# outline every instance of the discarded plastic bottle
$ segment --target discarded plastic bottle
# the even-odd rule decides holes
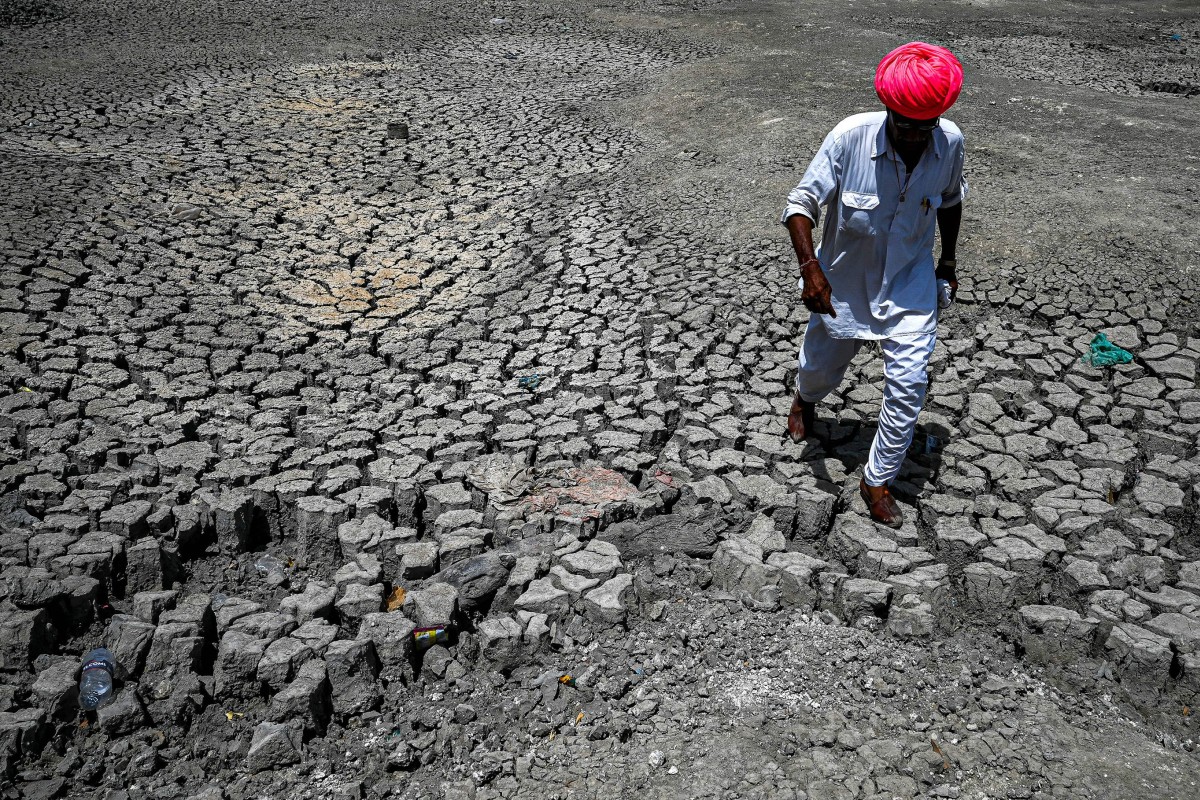
[[[937,436],[931,433],[921,433],[919,432],[914,435],[912,443],[910,447],[910,452],[916,455],[926,455],[939,453],[945,443]]]
[[[265,577],[266,583],[271,586],[281,586],[288,582],[288,576],[286,570],[286,566],[282,560],[270,554],[265,554],[254,561],[255,570]]]
[[[938,287],[938,305],[939,309],[944,309],[949,307],[953,303],[953,298],[950,283],[944,279],[938,279],[937,283]]]
[[[103,704],[111,697],[113,690],[113,679],[116,663],[114,657],[108,649],[102,647],[91,650],[83,657],[79,690],[79,702],[81,707],[88,711],[93,711]]]

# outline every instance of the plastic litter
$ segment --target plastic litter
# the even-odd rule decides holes
[[[938,290],[938,305],[939,309],[947,309],[953,302],[953,296],[949,281],[942,279],[937,280]]]
[[[201,207],[188,203],[178,203],[171,208],[170,213],[171,219],[178,221],[194,221],[200,218],[204,212]]]
[[[576,684],[575,677],[569,674],[564,674],[557,680],[561,684],[570,687],[574,687]]]
[[[939,437],[930,433],[915,433],[910,449],[910,452],[920,455],[922,454],[926,455],[936,453],[942,449],[943,443]]]
[[[535,511],[554,511],[560,515],[586,519],[599,517],[602,504],[624,501],[639,494],[638,489],[618,473],[592,462],[585,463],[581,468],[566,462],[535,468],[527,467],[502,454],[489,454],[478,458],[465,475],[466,481],[487,494],[489,502],[498,508],[509,509],[520,507]]]
[[[931,738],[930,740],[933,751],[943,759],[943,771],[949,772],[951,764],[948,758],[939,745],[936,739]]]
[[[538,374],[518,377],[518,386],[531,392],[536,390],[545,376]]]
[[[419,650],[424,650],[436,644],[446,644],[449,640],[449,630],[447,625],[439,625],[437,626],[423,627],[413,630],[413,636],[414,642]]]
[[[272,586],[280,586],[287,582],[288,578],[284,562],[272,555],[266,554],[257,558],[254,564],[256,571],[265,576],[267,583]]]
[[[1110,342],[1105,334],[1097,333],[1089,345],[1089,351],[1081,358],[1084,362],[1094,367],[1100,368],[1120,364],[1125,364],[1133,361],[1133,354],[1121,348]]]
[[[81,707],[88,711],[94,711],[111,698],[113,691],[113,680],[116,669],[116,660],[107,648],[97,648],[88,652],[82,660],[81,675],[79,686],[79,702]]]
[[[478,459],[469,469],[465,477],[469,483],[487,493],[489,501],[499,507],[510,506],[532,489],[536,474],[533,469],[521,464],[502,454],[488,454]]]
[[[402,587],[396,586],[388,596],[385,603],[385,608],[387,612],[392,612],[402,607],[406,599],[407,591]]]

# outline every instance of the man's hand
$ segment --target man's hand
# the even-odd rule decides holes
[[[936,278],[949,281],[952,299],[956,298],[958,283],[956,273],[956,250],[962,216],[962,203],[960,202],[952,206],[941,206],[937,212],[937,222],[941,237],[941,255],[936,268]]]
[[[786,223],[792,243],[802,270],[803,285],[801,299],[807,309],[812,313],[827,314],[836,317],[831,301],[832,290],[815,256],[812,235],[813,221],[801,214],[795,214],[787,219]]]
[[[833,308],[831,300],[832,289],[818,263],[810,262],[803,270],[803,288],[801,298],[805,306],[810,312],[818,314],[827,314],[836,319],[837,313]]]
[[[943,257],[939,261],[935,271],[936,278],[940,280],[946,280],[950,286],[952,300],[956,299],[958,284],[956,273],[956,260]]]

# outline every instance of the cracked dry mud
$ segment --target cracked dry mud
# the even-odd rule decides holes
[[[7,0],[0,4],[3,265],[0,269],[0,796],[122,798],[377,797],[1186,798],[1198,796],[1194,715],[1200,688],[1200,393],[1197,389],[1197,21],[1184,2],[1149,8],[1011,2],[903,3],[398,3],[190,4]],[[795,355],[805,320],[778,209],[825,133],[841,116],[875,107],[869,81],[879,54],[911,38],[948,44],[967,66],[967,86],[952,116],[967,133],[969,178],[960,302],[943,317],[918,444],[897,487],[908,521],[897,532],[872,525],[853,492],[881,398],[878,354],[863,351],[837,397],[819,408],[827,446],[795,446],[782,436]],[[122,668],[114,701],[85,720],[73,696],[81,653],[105,643]],[[1134,363],[1098,371],[1079,359],[1097,331],[1138,356]],[[416,629],[449,623],[449,638],[423,650]]]

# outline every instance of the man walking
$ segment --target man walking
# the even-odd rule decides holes
[[[948,49],[915,41],[890,52],[879,64],[875,78],[876,92],[886,111],[853,115],[830,131],[799,184],[790,192],[783,216],[801,267],[802,300],[811,313],[798,361],[796,391],[786,427],[794,442],[813,434],[814,406],[837,387],[863,340],[878,340],[884,357],[885,387],[879,422],[859,489],[874,521],[899,528],[903,516],[889,489],[904,460],[927,389],[927,364],[934,349],[940,281],[948,282],[949,296],[941,299],[946,306],[957,289],[955,253],[967,183],[963,176],[964,142],[958,127],[940,116],[955,103],[962,85],[962,66]],[[824,207],[826,211],[820,249],[814,250],[812,231]],[[941,256],[935,270],[933,257],[935,219],[942,238]]]

